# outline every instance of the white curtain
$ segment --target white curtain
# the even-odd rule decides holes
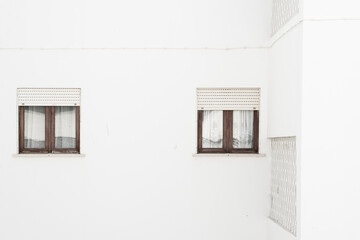
[[[205,148],[222,148],[223,146],[223,111],[204,110],[206,111],[203,111],[202,128],[202,147]]]
[[[45,148],[45,107],[37,106],[28,106],[24,107],[24,148]]]
[[[252,148],[253,146],[253,128],[254,112],[250,110],[235,110],[237,111],[233,111],[233,148]]]
[[[55,148],[75,148],[76,146],[76,116],[75,107],[69,106],[64,106],[60,107],[55,107]]]

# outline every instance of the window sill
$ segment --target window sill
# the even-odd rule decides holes
[[[30,153],[32,154],[25,153],[21,153],[23,154],[13,154],[13,157],[66,157],[64,158],[71,157],[84,157],[87,155],[83,154],[65,154],[67,153],[61,154],[44,154],[38,153],[40,154],[36,154]]]
[[[194,157],[266,157],[266,155],[265,154],[253,153],[246,153],[242,154],[236,153],[197,153],[192,155]]]

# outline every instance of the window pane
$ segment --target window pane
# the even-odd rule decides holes
[[[204,112],[203,110],[202,129],[202,148],[222,148],[223,146],[223,111],[215,111],[205,110]]]
[[[76,148],[76,111],[75,107],[69,106],[62,106],[60,107],[55,107],[55,148]]]
[[[41,148],[41,149],[45,148],[45,107],[37,106],[25,106],[24,109],[24,148]]]
[[[248,110],[240,110],[238,111],[233,111],[233,148],[252,148],[253,146],[253,127],[254,115],[254,111]]]

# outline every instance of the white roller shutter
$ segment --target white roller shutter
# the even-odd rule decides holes
[[[18,105],[21,106],[80,106],[81,94],[81,88],[18,88],[17,91]]]
[[[260,100],[260,88],[197,88],[197,109],[200,110],[259,110]]]

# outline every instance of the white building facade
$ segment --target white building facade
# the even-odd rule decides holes
[[[355,92],[360,71],[357,65],[360,20],[357,1],[280,1],[260,0],[234,1],[230,0],[190,1],[141,0],[131,1],[31,1],[17,0],[0,3],[0,120],[1,144],[0,161],[0,240],[38,239],[72,239],[120,239],[229,240],[356,239],[360,237],[356,227],[360,214],[357,170],[360,166],[355,153],[360,115],[355,107],[360,97]],[[16,92],[18,88],[81,88],[80,156],[50,155],[26,156],[18,153],[18,109]],[[243,155],[203,155],[197,154],[197,127],[196,88],[260,88],[259,154]],[[285,191],[274,185],[274,142],[289,137],[295,142],[291,152],[296,169],[278,177],[293,185]],[[287,221],[270,217],[276,200],[274,195],[285,196],[289,209],[295,204],[295,216],[280,208]],[[335,109],[343,109],[342,114],[336,114]]]

